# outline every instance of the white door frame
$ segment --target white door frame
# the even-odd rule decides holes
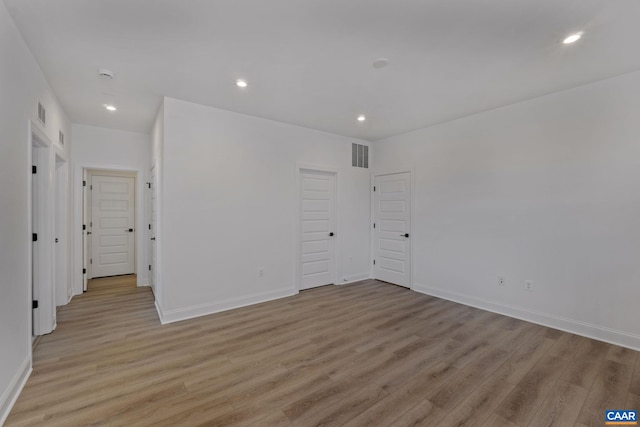
[[[33,335],[40,335],[52,332],[56,328],[55,291],[54,241],[55,219],[54,211],[55,189],[54,183],[55,165],[55,157],[53,145],[47,135],[37,123],[30,120],[28,124],[28,151],[26,171],[28,175],[27,195],[28,233],[26,237],[29,241],[27,258],[28,262],[28,281],[29,285],[28,316]],[[38,169],[35,175],[38,185],[38,205],[35,212],[32,200],[32,188],[34,176],[31,171],[34,163]],[[34,248],[32,241],[34,230],[33,225],[34,219],[37,223],[38,241]],[[38,305],[37,311],[32,310],[32,303],[37,293]],[[39,150],[37,157],[33,155],[35,149]],[[36,269],[37,275],[33,274],[32,269]]]
[[[75,163],[73,171],[72,183],[73,201],[73,220],[72,231],[73,248],[72,283],[74,295],[79,295],[83,293],[83,255],[84,251],[82,237],[83,213],[82,206],[83,202],[82,189],[83,172],[85,169],[135,173],[135,196],[135,242],[143,241],[146,234],[144,223],[145,219],[144,210],[144,190],[146,171],[142,169],[123,167],[118,165],[91,163]],[[144,266],[146,262],[146,245],[137,244],[135,250],[135,270],[137,274],[137,286],[144,286],[148,285],[148,275]]]
[[[410,173],[410,189],[409,193],[410,201],[410,220],[412,229],[411,232],[411,238],[409,239],[410,251],[409,289],[414,290],[415,255],[413,233],[415,213],[414,183],[415,175],[413,167],[400,167],[400,168],[389,170],[382,170],[371,173],[370,180],[370,201],[371,199],[370,212],[371,217],[370,220],[370,258],[370,277],[375,279],[375,269],[372,261],[375,254],[374,245],[376,244],[375,239],[375,231],[372,224],[376,222],[375,213],[375,197],[374,188],[377,177],[382,176],[405,173]]]
[[[134,179],[133,188],[134,208],[133,212],[134,216],[134,231],[133,235],[134,239],[134,257],[133,266],[134,270],[133,274],[137,274],[138,270],[136,260],[136,249],[139,243],[137,239],[137,221],[139,213],[136,210],[136,199],[137,183],[136,174],[132,172],[105,170],[86,170],[88,175],[87,184],[91,188],[93,184],[93,178],[96,176],[123,178]],[[93,238],[94,236],[94,230],[91,224],[93,221],[94,195],[92,191],[89,191],[90,196],[85,207],[89,213],[88,217],[90,221],[86,231],[91,231],[91,239],[89,239],[92,245],[96,243]],[[93,265],[84,263],[87,267],[88,278],[90,279],[95,277]],[[89,258],[93,258],[93,248],[91,245],[88,255]]]
[[[339,201],[341,192],[340,183],[340,173],[339,169],[303,163],[296,163],[295,170],[295,194],[294,201],[295,205],[294,238],[294,258],[295,262],[294,285],[295,292],[299,293],[302,277],[302,272],[300,268],[301,254],[300,246],[301,242],[300,226],[302,215],[301,202],[300,197],[302,185],[302,181],[301,177],[304,170],[335,174],[335,196],[334,213],[336,234],[334,241],[332,266],[333,264],[332,279],[335,285],[341,284],[338,280],[339,274],[341,267],[339,263],[342,233],[340,216],[338,214],[340,211]]]

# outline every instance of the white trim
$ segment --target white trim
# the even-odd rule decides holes
[[[234,298],[214,303],[197,305],[181,309],[167,310],[162,309],[156,300],[155,304],[158,315],[162,324],[166,324],[203,316],[269,301],[295,295],[299,292],[296,289],[286,288],[283,289],[260,293],[249,296]]]
[[[556,329],[635,350],[640,352],[640,336],[573,319],[566,318],[546,313],[509,305],[500,304],[481,298],[415,283],[413,290],[425,294],[485,310]]]
[[[370,274],[366,273],[362,273],[364,274],[353,275],[343,278],[343,282],[336,284],[339,285],[345,285],[364,280],[366,280],[371,278]]]
[[[0,398],[0,426],[4,424],[23,389],[32,371],[31,359],[31,355],[29,354],[22,363],[16,374],[5,391]]]
[[[58,145],[54,145],[54,152],[63,162],[68,163],[68,156],[64,149],[62,148]]]

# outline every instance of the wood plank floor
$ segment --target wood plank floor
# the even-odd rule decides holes
[[[150,288],[137,288],[133,276],[93,280],[88,291],[58,311],[58,326],[55,333],[42,337],[34,353],[34,371],[8,419],[6,426],[74,426],[97,425],[128,426],[164,425],[315,426],[343,425],[352,426],[603,426],[605,409],[640,409],[640,363],[637,352],[409,291],[402,288],[372,280],[345,286],[329,286],[306,291],[291,297],[164,326],[159,325]]]

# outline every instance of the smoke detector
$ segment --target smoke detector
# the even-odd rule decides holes
[[[115,75],[113,72],[113,71],[106,69],[99,69],[98,72],[99,77],[104,80],[109,80],[113,79]]]

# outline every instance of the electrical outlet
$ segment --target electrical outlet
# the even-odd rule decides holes
[[[524,285],[525,289],[525,290],[529,291],[533,291],[533,281],[531,280],[526,280]]]
[[[498,285],[501,286],[505,286],[505,280],[504,276],[498,276]]]

